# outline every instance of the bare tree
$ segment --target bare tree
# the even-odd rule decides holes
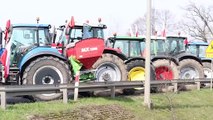
[[[213,8],[210,7],[206,8],[203,6],[199,6],[194,3],[190,2],[185,9],[187,12],[186,17],[185,15],[185,19],[183,23],[183,24],[188,31],[189,35],[194,38],[197,39],[202,40],[206,42],[211,38],[213,37],[213,12]]]
[[[175,16],[168,10],[162,10],[152,9],[152,17],[151,26],[152,34],[153,36],[156,32],[156,31],[160,32],[164,29],[166,29],[167,33],[172,33],[177,29],[173,29],[177,27],[176,21],[175,20]],[[138,26],[138,30],[139,34],[145,34],[146,32],[146,13],[144,16],[139,18],[132,24],[131,29],[132,27],[134,34],[136,30],[135,31],[135,26]]]

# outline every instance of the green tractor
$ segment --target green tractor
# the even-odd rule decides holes
[[[113,36],[115,37],[110,37],[107,42],[110,43],[112,43],[107,46],[120,50],[124,55],[125,55],[127,59],[126,58],[125,63],[127,66],[128,76],[128,80],[131,81],[141,81],[145,80],[145,58],[142,56],[144,49],[145,46],[144,45],[145,38],[143,37],[138,37],[120,36]],[[153,80],[155,80],[155,73],[154,68],[151,62],[151,67],[150,71],[151,71],[150,75],[150,79]]]
[[[194,55],[186,51],[185,47],[186,45],[187,39],[186,37],[176,36],[167,36],[165,40],[156,40],[157,44],[163,44],[164,48],[165,48],[164,52],[158,54],[157,56],[160,55],[165,55],[165,54],[175,60],[178,66],[179,72],[179,78],[182,79],[189,79],[200,78],[204,78],[204,75],[202,63],[201,59]]]

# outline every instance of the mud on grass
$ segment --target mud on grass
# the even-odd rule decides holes
[[[107,105],[90,105],[79,107],[73,110],[62,111],[57,113],[49,113],[48,115],[44,116],[40,115],[36,115],[28,116],[28,120],[137,120],[136,118],[131,111],[124,107],[120,105],[116,104],[109,104]]]

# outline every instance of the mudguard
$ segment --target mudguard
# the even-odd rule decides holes
[[[213,61],[209,58],[201,58],[202,62],[210,62]]]
[[[24,66],[25,68],[26,63],[27,63],[32,60],[38,58],[36,57],[45,56],[52,56],[57,57],[61,59],[66,60],[66,59],[57,49],[49,47],[37,47],[27,52],[22,58],[18,64],[18,67],[21,72]]]
[[[145,58],[139,57],[132,57],[134,58],[129,58],[129,59],[125,61],[125,65],[126,64],[132,61],[136,60],[140,60],[145,61]],[[151,63],[152,65],[152,62]]]
[[[159,56],[152,57],[151,60],[153,62],[159,59],[169,59],[173,61],[176,65],[179,65],[179,61],[176,57],[163,55],[157,55]]]
[[[112,48],[105,47],[104,49],[104,53],[110,53],[115,55],[122,59],[124,61],[128,60],[128,59],[120,50]]]
[[[198,57],[190,53],[186,52],[182,52],[174,56],[175,57],[179,60],[177,61],[180,61],[187,58],[193,59],[197,61],[202,65],[202,61],[201,58]]]

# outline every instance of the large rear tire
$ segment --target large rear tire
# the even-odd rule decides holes
[[[127,75],[126,64],[125,66],[124,61],[117,56],[113,54],[107,53],[103,53],[102,57],[100,58],[94,63],[93,68],[97,70],[95,75],[97,79],[96,82],[115,81],[126,81],[127,79]]]
[[[183,79],[189,79],[200,78],[204,78],[204,74],[203,67],[199,62],[193,59],[185,59],[181,61],[180,61],[179,65],[180,64],[179,68],[180,66],[180,78]]]
[[[38,85],[51,84],[61,84],[68,83],[71,79],[71,72],[67,64],[63,61],[57,58],[49,57],[40,57],[30,63],[24,71],[22,80],[23,80],[22,84],[30,84],[30,85],[34,84]],[[60,93],[53,93],[49,94],[39,94],[32,96],[37,100],[43,100],[45,101],[57,99],[61,97],[63,95]]]
[[[156,80],[169,80],[178,79],[179,77],[179,73],[178,66],[172,61],[165,59],[159,59],[161,60],[157,60],[153,62],[153,64],[155,68]]]

